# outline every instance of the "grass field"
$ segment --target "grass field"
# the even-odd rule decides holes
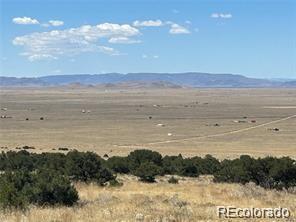
[[[129,176],[120,176],[120,180],[124,182],[123,187],[113,188],[100,187],[95,185],[76,184],[81,199],[78,206],[69,208],[67,207],[46,207],[42,208],[38,207],[32,207],[25,213],[14,211],[0,214],[0,221],[11,222],[19,222],[23,221],[34,222],[70,222],[74,221],[93,222],[125,222],[129,221],[162,222],[229,221],[245,221],[237,219],[218,219],[216,206],[223,206],[267,208],[287,207],[290,211],[291,215],[288,221],[295,221],[296,209],[295,194],[289,193],[282,191],[268,191],[256,186],[252,184],[243,185],[235,184],[214,184],[209,177],[201,177],[197,179],[180,179],[178,184],[167,184],[167,178],[163,177],[158,178],[158,183],[151,184],[147,184],[136,181],[136,178]],[[272,221],[269,219],[255,219],[251,221]]]
[[[296,129],[296,89],[119,89],[97,88],[66,88],[2,89],[0,94],[1,114],[11,118],[2,118],[0,130],[0,145],[9,149],[13,149],[18,146],[28,145],[36,147],[36,152],[49,151],[55,148],[62,147],[75,148],[79,150],[89,150],[94,151],[101,155],[125,155],[135,148],[147,148],[171,155],[181,153],[186,156],[211,154],[220,158],[233,158],[245,153],[254,156],[264,156],[268,155],[296,157],[295,139]],[[278,132],[270,130],[272,128],[280,128]],[[39,119],[44,116],[44,120]]]

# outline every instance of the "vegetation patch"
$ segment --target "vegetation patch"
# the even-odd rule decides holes
[[[199,157],[183,158],[182,155],[174,156],[162,156],[159,152],[143,149],[134,151],[125,157],[121,157],[115,156],[105,159],[92,152],[80,152],[76,150],[66,153],[30,153],[26,150],[2,152],[0,155],[0,171],[2,172],[0,176],[0,206],[3,208],[26,208],[29,204],[42,205],[63,205],[70,206],[77,202],[78,198],[77,192],[71,183],[77,181],[88,183],[95,183],[101,186],[123,186],[116,179],[116,173],[127,174],[138,176],[140,181],[151,183],[156,181],[156,176],[165,175],[175,175],[189,177],[197,177],[200,175],[214,175],[214,182],[239,183],[244,184],[252,182],[266,189],[275,189],[282,190],[296,187],[296,161],[288,157],[279,158],[271,157],[260,158],[256,159],[246,155],[243,155],[238,159],[220,161],[208,154],[203,158]],[[174,184],[178,184],[178,179],[171,177],[168,182]]]
[[[34,172],[30,172],[22,170],[18,170],[13,172],[11,171],[3,173],[0,178],[0,204],[1,208],[19,209],[23,209],[27,208],[29,204],[33,204],[41,206],[48,205],[62,205],[71,206],[78,201],[78,194],[76,190],[67,177],[61,175],[57,172],[48,170]]]

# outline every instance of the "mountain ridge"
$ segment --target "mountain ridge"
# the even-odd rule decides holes
[[[134,83],[138,82],[142,84],[147,82],[148,84],[162,82],[167,84],[171,84],[175,86],[186,87],[228,87],[232,88],[257,87],[259,88],[264,87],[296,87],[296,81],[283,82],[265,79],[252,78],[236,74],[216,74],[197,72],[175,73],[146,73],[129,73],[125,74],[117,73],[93,74],[81,74],[59,75],[50,75],[38,77],[23,77],[21,78],[0,76],[0,86],[60,86],[78,83],[84,85],[93,85],[116,84],[129,83],[133,82]]]

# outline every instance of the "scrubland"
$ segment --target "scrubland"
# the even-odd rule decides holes
[[[124,185],[120,187],[103,187],[92,184],[77,183],[75,185],[79,193],[80,199],[78,205],[71,207],[31,207],[24,213],[17,211],[1,213],[0,221],[7,222],[23,221],[34,222],[70,222],[79,221],[83,222],[126,221],[156,221],[163,222],[174,221],[178,222],[189,221],[241,221],[238,219],[220,219],[217,217],[216,206],[255,207],[263,208],[270,207],[287,207],[291,212],[291,217],[288,221],[295,221],[296,209],[295,194],[284,191],[266,190],[251,183],[245,185],[220,183],[218,184],[212,182],[210,176],[204,176],[197,178],[180,178],[179,184],[171,184],[167,183],[168,177],[157,177],[157,183],[149,184],[137,181],[134,176],[119,176],[119,180],[123,182]],[[252,221],[264,221],[264,219],[258,219]]]

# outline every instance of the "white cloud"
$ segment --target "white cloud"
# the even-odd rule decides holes
[[[85,25],[75,28],[59,30],[55,30],[44,32],[37,32],[21,36],[15,37],[12,42],[14,45],[23,47],[23,52],[19,54],[26,57],[31,61],[46,59],[57,59],[63,56],[69,56],[71,57],[84,52],[99,52],[111,55],[124,55],[113,48],[102,45],[103,40],[113,44],[129,44],[140,43],[141,41],[134,38],[141,34],[137,27],[148,26],[169,26],[169,34],[189,34],[190,32],[187,28],[171,21],[151,20],[146,21],[135,21],[132,26],[128,24],[124,24],[104,23],[92,26],[90,25]],[[61,25],[64,22],[56,20],[50,20],[49,23],[41,24],[43,26]],[[142,58],[158,58],[158,55],[152,56],[143,55]],[[189,24],[191,22],[188,21],[185,23]]]
[[[133,22],[133,26],[138,27],[157,27],[162,26],[165,24],[160,20],[155,20],[139,21],[137,20]]]
[[[163,22],[160,20],[154,20],[140,21],[136,20],[135,22],[134,20],[133,26],[138,27],[151,27],[168,26],[166,25],[170,26],[169,34],[189,34],[190,32],[187,28],[171,21],[167,21]],[[184,22],[188,25],[192,24],[191,23],[191,22],[187,20],[187,21]]]
[[[104,53],[107,54],[114,56],[117,55],[124,55],[113,48],[104,46],[98,46],[98,49],[99,51]]]
[[[62,30],[55,30],[48,32],[39,32],[17,37],[13,41],[13,45],[23,46],[25,52],[21,54],[27,57],[31,61],[43,59],[56,59],[62,56],[71,56],[85,52],[100,52],[111,55],[119,55],[120,53],[116,50],[110,47],[98,45],[98,41],[105,38],[110,39],[126,38],[136,36],[140,34],[139,30],[127,24],[120,25],[120,24],[104,23],[93,26],[85,25],[77,28],[73,28]]]
[[[228,19],[232,18],[232,14],[228,13],[224,14],[225,13],[212,13],[211,16],[212,18],[216,18],[217,20],[217,18]]]
[[[148,58],[149,57],[145,54],[143,54],[142,57],[144,59]]]
[[[111,38],[110,38],[108,42],[110,43],[117,44],[130,44],[139,43],[142,41],[138,40],[131,39],[127,37],[113,37]]]
[[[158,59],[160,57],[158,55],[154,55],[153,57],[154,59]]]
[[[232,14],[220,14],[220,17],[223,18],[232,18]]]
[[[45,60],[51,60],[56,59],[58,58],[49,54],[32,54],[24,53],[20,55],[22,55],[27,56],[29,61],[34,62],[32,61]]]
[[[178,24],[174,23],[173,24],[172,22],[171,27],[169,31],[169,33],[174,34],[189,34],[190,32],[188,29]]]
[[[213,18],[219,18],[221,16],[217,13],[212,13],[211,16]]]
[[[60,26],[64,25],[64,22],[59,20],[50,20],[49,23],[50,24],[53,26]]]
[[[39,24],[39,21],[35,19],[28,17],[15,17],[17,18],[13,18],[12,21],[12,22],[16,24],[27,25],[32,25]]]
[[[35,25],[39,24],[43,27],[56,26],[61,26],[65,23],[63,21],[57,20],[51,20],[47,22],[49,23],[42,23],[41,25],[37,19],[35,19],[28,17],[17,17],[12,19],[12,22],[16,24],[27,25]]]

